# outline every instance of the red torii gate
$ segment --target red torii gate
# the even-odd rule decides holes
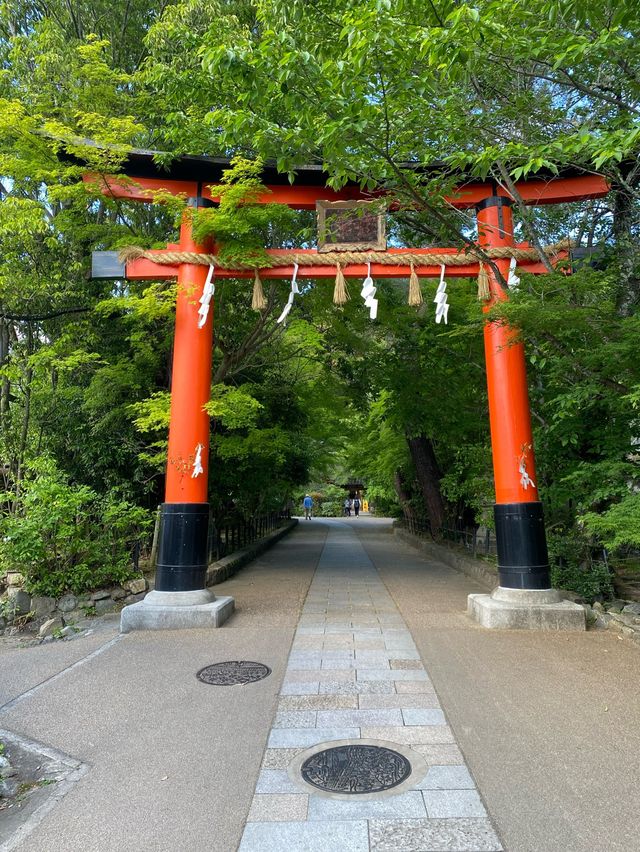
[[[193,242],[189,216],[183,218],[179,243],[126,263],[127,279],[178,279],[171,395],[171,407],[165,499],[161,513],[155,596],[171,604],[205,604],[214,598],[206,589],[208,512],[209,418],[203,407],[209,401],[213,342],[213,305],[202,327],[198,326],[198,301],[207,277],[207,266],[193,263],[160,264],[153,257],[170,251],[206,253],[208,248]],[[542,506],[538,498],[523,343],[514,342],[515,331],[499,322],[487,322],[484,331],[490,424],[496,496],[495,513],[500,588],[527,602],[536,601],[535,591],[551,588]],[[88,174],[83,178],[113,197],[144,202],[152,201],[155,190],[185,195],[191,207],[211,206],[216,200],[215,189],[230,161],[205,157],[181,157],[164,173],[155,165],[152,152],[131,152],[125,166],[125,177]],[[476,210],[480,246],[487,249],[530,247],[514,243],[512,209],[513,200],[507,190],[492,181],[462,181],[447,200],[455,208]],[[265,167],[262,179],[270,192],[258,200],[286,204],[295,209],[316,209],[316,201],[361,200],[372,197],[351,184],[336,192],[326,187],[327,176],[319,166],[298,168],[293,185],[272,167]],[[518,195],[528,205],[551,204],[603,197],[610,189],[603,176],[573,171],[556,176],[536,177],[515,182]],[[430,261],[430,254],[456,253],[455,249],[389,249],[385,265],[372,263],[371,274],[381,277],[408,277],[407,263],[402,263],[402,254],[420,255],[415,272],[422,277],[439,277],[441,265]],[[292,273],[291,251],[271,250],[274,261],[281,253],[289,256],[282,264],[260,270],[262,278],[289,278]],[[336,268],[325,264],[299,266],[298,277],[332,278]],[[488,267],[490,296],[484,310],[509,297],[492,270]],[[479,262],[446,267],[448,277],[478,276]],[[364,278],[368,270],[365,262],[343,266],[344,277]],[[255,270],[215,269],[216,277],[248,278]],[[526,271],[539,275],[547,271],[541,262],[530,259],[518,263]],[[510,258],[493,260],[506,281]],[[550,602],[552,597],[541,592],[538,603]],[[296,250],[295,254],[315,254],[315,250]],[[390,256],[397,256],[398,264],[389,264]]]

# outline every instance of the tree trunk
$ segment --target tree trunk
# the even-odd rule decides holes
[[[635,273],[635,268],[638,257],[633,233],[633,229],[637,216],[636,206],[630,193],[621,188],[614,191],[613,217],[613,231],[615,242],[618,272],[619,276],[617,305],[620,316],[627,317],[632,315],[640,302],[640,279]]]
[[[0,322],[0,368],[4,367],[8,360],[9,356],[9,333],[6,320],[2,319]],[[0,381],[0,423],[3,423],[5,417],[9,409],[9,404],[10,384],[8,379],[5,375]]]
[[[415,520],[415,514],[410,502],[411,496],[407,488],[404,475],[401,470],[396,470],[394,476],[394,485],[399,502],[406,520],[410,521]]]
[[[436,459],[432,441],[424,435],[418,435],[407,439],[418,482],[422,490],[425,508],[433,535],[437,536],[444,525],[445,513],[445,506],[440,487],[441,473]]]
[[[33,368],[29,362],[30,358],[33,353],[33,331],[30,323],[27,327],[27,336],[26,359],[27,367],[25,373],[24,408],[20,440],[17,457],[17,467],[15,481],[14,513],[16,511],[21,489],[21,484],[24,474],[24,463],[27,446],[31,414],[31,403],[33,372]]]

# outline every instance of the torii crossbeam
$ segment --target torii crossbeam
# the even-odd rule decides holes
[[[203,407],[209,402],[213,340],[213,310],[209,310],[203,323],[199,314],[199,300],[207,279],[208,263],[167,262],[169,253],[204,255],[210,248],[194,243],[189,216],[184,216],[179,242],[129,261],[118,273],[129,279],[178,279],[165,502],[162,506],[155,590],[137,607],[146,606],[145,615],[129,614],[127,627],[159,626],[148,612],[159,605],[195,607],[200,613],[216,608],[212,594],[206,590],[207,567],[209,418]],[[487,604],[470,595],[470,612],[486,626],[536,626],[540,619],[540,607],[553,610],[545,626],[555,626],[562,617],[584,622],[584,610],[568,615],[551,588],[542,506],[538,494],[523,343],[517,341],[517,333],[502,322],[487,321],[484,331],[489,408],[496,500],[494,509],[498,552],[499,587]],[[192,208],[215,204],[216,188],[230,161],[210,158],[185,157],[175,161],[167,174],[156,167],[151,152],[132,152],[125,166],[126,177],[85,175],[86,182],[97,183],[102,193],[148,203],[156,190],[186,195]],[[547,271],[528,244],[514,244],[511,194],[493,181],[462,181],[447,200],[456,208],[476,210],[480,246],[485,249],[506,281],[511,256],[520,252],[519,266],[525,271],[540,275]],[[326,187],[328,176],[317,167],[300,167],[293,184],[271,167],[264,169],[263,180],[269,191],[260,201],[282,203],[297,209],[315,209],[317,201],[360,200],[366,197],[355,184],[336,192]],[[389,249],[382,263],[372,262],[371,275],[408,278],[407,257],[412,256],[418,276],[440,277],[443,261],[448,277],[476,277],[480,262],[453,249]],[[527,204],[551,204],[603,197],[610,189],[603,176],[570,171],[557,176],[536,177],[516,182],[517,195]],[[271,250],[271,266],[261,269],[262,278],[290,278],[293,254],[304,258],[297,275],[315,279],[335,276],[335,267],[313,250]],[[509,297],[492,269],[488,268],[489,295],[483,310]],[[195,625],[221,623],[231,606],[225,604],[189,621]],[[507,623],[503,613],[516,607],[533,613],[533,623]],[[245,278],[254,276],[254,269],[226,269],[216,266],[216,278]],[[368,268],[365,260],[344,265],[344,277],[365,277]],[[163,626],[181,626],[186,620],[165,618]]]

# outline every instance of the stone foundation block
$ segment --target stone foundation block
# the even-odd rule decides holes
[[[136,630],[219,628],[233,613],[235,606],[234,598],[229,596],[220,596],[206,603],[172,603],[177,595],[189,595],[194,593],[172,593],[152,592],[144,600],[123,608],[121,615],[121,632],[126,633]],[[159,596],[167,594],[167,602],[163,603]],[[149,601],[152,595],[156,595]]]
[[[528,590],[506,589],[498,587],[491,595],[479,594],[468,595],[468,615],[484,627],[495,629],[515,629],[581,631],[586,630],[586,621],[585,610],[581,605],[562,599],[556,590]]]

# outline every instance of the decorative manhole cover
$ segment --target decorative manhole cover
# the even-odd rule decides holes
[[[400,753],[385,747],[360,744],[336,746],[317,753],[305,760],[301,767],[302,778],[310,784],[324,791],[347,794],[364,794],[380,792],[397,786],[407,779],[412,770],[409,760]]]
[[[261,680],[271,674],[271,669],[267,666],[258,662],[246,661],[226,661],[206,666],[196,673],[197,678],[204,683],[212,685],[229,685],[246,684]]]

